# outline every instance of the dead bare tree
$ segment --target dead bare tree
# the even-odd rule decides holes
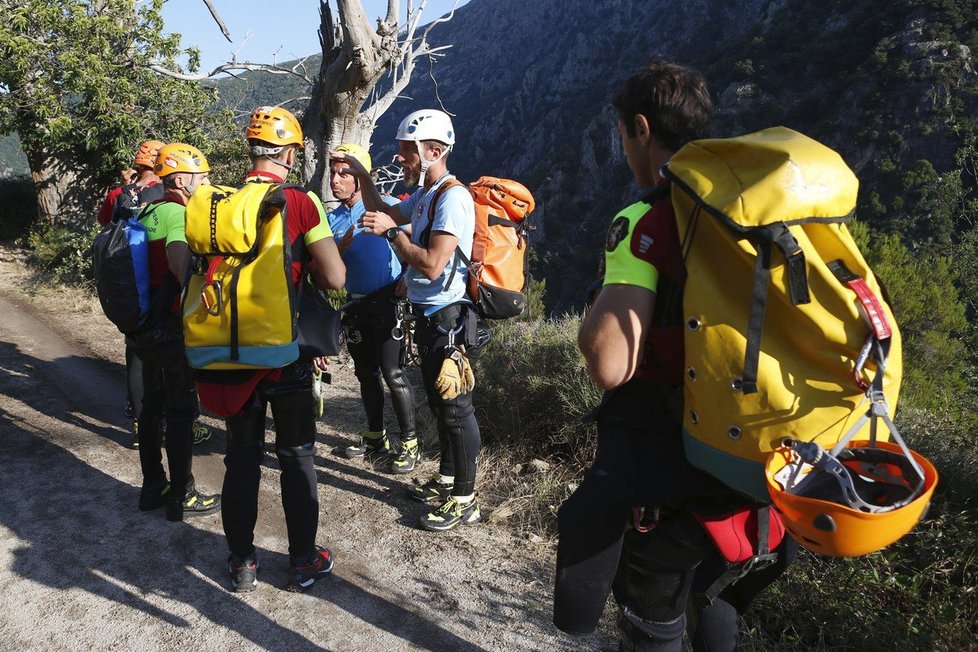
[[[321,25],[319,30],[323,59],[303,121],[303,128],[308,139],[302,177],[325,198],[331,197],[324,153],[344,142],[354,142],[369,148],[372,133],[378,120],[391,106],[408,84],[417,62],[422,57],[434,58],[450,46],[432,47],[427,39],[434,25],[452,20],[458,0],[448,14],[421,28],[421,22],[428,0],[422,0],[416,4],[408,0],[403,25],[399,23],[401,0],[388,0],[387,17],[378,21],[374,30],[366,18],[360,0],[336,0],[339,20],[334,23],[330,2],[320,0]],[[380,95],[376,91],[377,85],[386,74],[390,79],[390,87]]]
[[[268,73],[293,75],[308,83],[311,89],[309,100],[301,119],[307,142],[302,170],[303,181],[325,199],[332,199],[326,168],[325,153],[342,143],[353,142],[369,148],[372,133],[378,120],[392,105],[409,83],[418,60],[424,57],[432,61],[451,45],[432,47],[427,39],[432,28],[453,18],[459,0],[455,0],[449,13],[422,27],[421,22],[429,0],[407,0],[404,24],[399,23],[401,0],[388,0],[386,17],[378,20],[375,30],[366,17],[360,0],[335,0],[338,16],[336,21],[329,0],[320,0],[320,37],[322,60],[317,76],[306,71],[305,59],[291,66],[236,61],[236,57],[208,72],[197,74],[182,73],[157,64],[152,67],[158,73],[186,80],[201,80],[241,71],[263,71]],[[204,0],[213,18],[230,42],[230,37],[224,24],[210,0]],[[377,91],[378,83],[387,75],[391,83],[382,94]],[[278,104],[284,104],[306,98],[287,98]]]

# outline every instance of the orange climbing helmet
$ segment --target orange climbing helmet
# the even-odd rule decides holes
[[[803,547],[820,554],[837,557],[855,557],[875,552],[893,543],[909,532],[925,514],[938,480],[937,471],[930,461],[907,447],[894,428],[891,432],[894,442],[844,441],[830,452],[817,444],[788,439],[768,457],[765,470],[769,492],[774,506],[780,513],[789,532]]]
[[[209,163],[201,151],[195,147],[184,143],[172,143],[161,148],[155,164],[155,173],[161,178],[177,172],[196,173],[205,173],[210,171]]]
[[[133,167],[144,166],[142,167],[153,168],[156,162],[159,152],[165,145],[162,141],[156,140],[148,140],[140,145],[133,159]]]
[[[282,107],[260,106],[255,109],[252,114],[246,130],[246,138],[250,140],[254,139],[278,146],[283,146],[293,144],[303,147],[303,136],[300,124],[295,116],[290,112]]]

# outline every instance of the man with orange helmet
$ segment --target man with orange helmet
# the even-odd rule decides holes
[[[119,218],[121,210],[125,208],[131,209],[144,206],[162,197],[163,191],[159,178],[154,171],[155,162],[160,149],[165,144],[158,140],[148,140],[140,145],[134,157],[132,165],[136,175],[131,180],[110,190],[107,194],[97,214],[98,224],[104,225]],[[130,211],[125,217],[131,217],[135,213]]]
[[[124,183],[109,190],[97,214],[98,223],[103,226],[125,214],[126,218],[134,216],[133,208],[144,206],[161,198],[163,194],[163,188],[154,170],[157,154],[164,143],[157,140],[148,140],[139,146],[133,158],[131,179],[124,170],[122,176]],[[139,360],[127,345],[125,355],[127,374],[127,396],[124,415],[133,419],[142,399],[142,368]],[[138,448],[138,436],[134,436],[133,446]],[[138,427],[134,422],[134,435]]]
[[[612,591],[619,607],[618,621],[621,649],[682,651],[688,598],[697,595],[697,631],[690,634],[694,649],[736,649],[738,614],[783,570],[792,555],[790,538],[785,537],[775,556],[763,543],[754,550],[746,527],[734,544],[769,565],[731,584],[722,552],[728,533],[709,535],[714,520],[732,525],[726,514],[756,515],[753,536],[761,532],[772,548],[784,531],[764,520],[755,504],[694,467],[686,460],[680,423],[671,403],[684,375],[681,299],[686,275],[668,184],[658,171],[683,144],[707,135],[713,105],[703,77],[696,71],[664,61],[653,61],[627,80],[613,101],[623,153],[637,184],[649,190],[645,197],[614,216],[604,248],[600,288],[581,325],[578,342],[591,377],[607,394],[596,412],[598,443],[596,458],[577,489],[559,508],[554,623],[564,631],[581,635],[593,631]]]
[[[165,506],[167,521],[181,521],[184,517],[211,514],[221,508],[220,496],[204,494],[196,489],[192,471],[193,422],[198,414],[198,404],[192,372],[185,357],[179,300],[182,284],[190,259],[190,252],[185,237],[185,204],[195,189],[208,181],[210,167],[204,155],[195,147],[180,142],[160,147],[154,169],[165,190],[163,197],[141,211],[137,218],[146,229],[149,242],[150,314],[147,327],[139,334],[127,336],[127,342],[143,362],[142,376],[144,391],[138,418],[139,453],[143,479],[138,508],[145,511]],[[165,411],[166,449],[170,477],[168,481],[161,462],[161,427]]]
[[[224,462],[226,469],[223,487],[223,525],[230,552],[228,564],[232,590],[242,592],[256,589],[258,564],[253,532],[257,522],[260,469],[264,456],[265,418],[270,403],[275,424],[275,448],[281,471],[282,501],[286,519],[289,544],[290,581],[285,589],[304,592],[333,569],[333,557],[328,549],[316,544],[319,515],[317,478],[314,466],[316,428],[313,392],[313,373],[311,361],[301,359],[280,369],[254,371],[243,378],[230,374],[224,383],[219,377],[222,372],[213,372],[208,381],[196,384],[204,405],[225,416],[228,444]],[[285,187],[287,243],[292,252],[292,280],[297,289],[307,271],[321,289],[342,289],[346,271],[318,196],[295,187]],[[245,174],[244,183],[284,184],[304,140],[297,118],[284,108],[262,106],[254,110],[246,130],[251,170]]]

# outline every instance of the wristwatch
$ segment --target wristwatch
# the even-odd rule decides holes
[[[392,227],[387,229],[383,236],[389,241],[393,242],[401,231],[398,227]]]

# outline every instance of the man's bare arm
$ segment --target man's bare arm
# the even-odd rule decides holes
[[[596,384],[603,389],[610,389],[622,385],[633,377],[642,358],[651,324],[655,300],[655,293],[643,287],[615,283],[602,288],[592,308],[587,314],[579,332],[578,345],[585,359],[589,374]]]

